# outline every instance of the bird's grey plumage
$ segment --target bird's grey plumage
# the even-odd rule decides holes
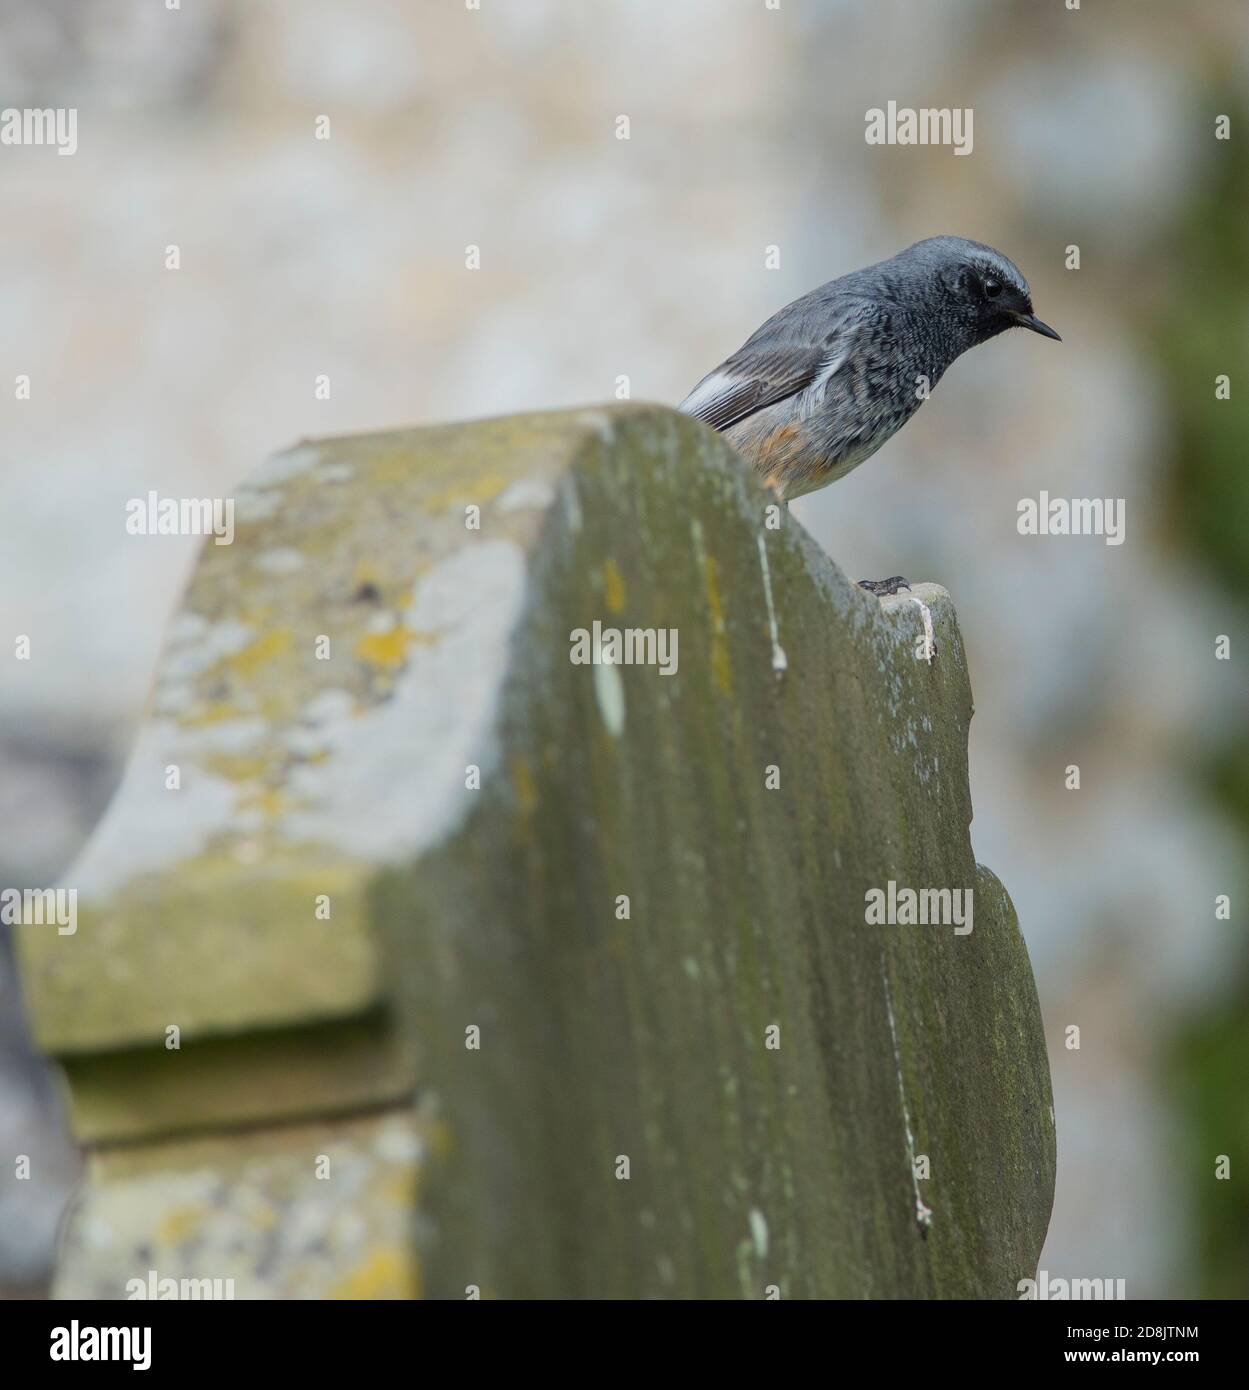
[[[703,378],[679,407],[725,433],[786,500],[833,482],[869,457],[909,419],[954,360],[966,350],[1016,324],[1058,337],[1033,315],[1028,284],[1012,261],[986,245],[954,237],[936,237],[917,243],[895,257],[835,279],[778,311],[720,366]]]

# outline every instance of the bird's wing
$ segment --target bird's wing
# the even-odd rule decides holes
[[[853,304],[837,314],[826,305],[799,312],[796,304],[769,321],[726,361],[702,379],[678,408],[721,431],[770,405],[811,388],[820,389],[844,363],[868,314],[869,305]]]

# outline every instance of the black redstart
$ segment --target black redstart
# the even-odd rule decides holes
[[[922,240],[890,259],[834,279],[778,311],[717,368],[703,378],[679,407],[723,432],[785,502],[838,480],[877,451],[916,411],[950,365],[965,351],[1017,325],[1059,341],[1059,335],[1034,315],[1027,282],[1013,261],[987,245],[951,235]],[[859,583],[875,594],[890,594],[910,585],[900,576]]]

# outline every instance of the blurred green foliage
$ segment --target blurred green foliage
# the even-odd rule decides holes
[[[1206,181],[1190,201],[1167,258],[1173,276],[1156,341],[1174,427],[1171,510],[1174,521],[1217,577],[1236,592],[1249,592],[1249,378],[1244,371],[1249,354],[1249,112],[1214,103],[1213,109],[1230,114],[1234,139],[1219,142]],[[1215,383],[1220,375],[1231,376],[1231,399],[1216,400]]]
[[[1179,1160],[1188,1179],[1198,1258],[1196,1296],[1216,1298],[1245,1298],[1249,1292],[1249,1042],[1249,972],[1242,972],[1238,988],[1227,1004],[1192,1020],[1175,1050],[1173,1075],[1181,1119]],[[1226,1156],[1230,1165],[1226,1179],[1216,1175],[1219,1156]]]
[[[1249,372],[1249,134],[1249,113],[1226,95],[1208,102],[1195,119],[1213,120],[1212,112],[1230,114],[1232,139],[1218,142],[1205,182],[1188,204],[1169,255],[1171,279],[1154,342],[1174,427],[1169,510],[1179,542],[1249,611]],[[1211,1298],[1249,1297],[1249,946],[1244,947],[1240,970],[1218,1006],[1205,1005],[1183,1024],[1174,1042],[1171,1072],[1181,1124],[1178,1159],[1188,1177],[1197,1249],[1196,1292]],[[1229,725],[1206,774],[1212,797],[1249,840],[1249,724]],[[1220,925],[1244,939],[1244,858],[1236,883],[1211,890],[1232,894],[1231,920]],[[1215,382],[1220,374],[1231,377],[1230,399],[1216,399]],[[1230,1160],[1227,1181],[1215,1176],[1219,1154]],[[1233,650],[1233,661],[1244,662],[1244,653]]]

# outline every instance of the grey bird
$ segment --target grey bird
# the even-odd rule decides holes
[[[965,351],[1017,325],[1061,342],[1060,335],[1034,315],[1028,283],[1012,260],[987,245],[951,235],[922,240],[891,258],[826,283],[774,314],[733,354],[700,381],[678,408],[723,432],[781,499],[787,502],[838,480],[876,452],[914,413],[951,364]],[[860,581],[860,586],[876,594],[891,594],[910,584],[899,575],[883,581]]]

